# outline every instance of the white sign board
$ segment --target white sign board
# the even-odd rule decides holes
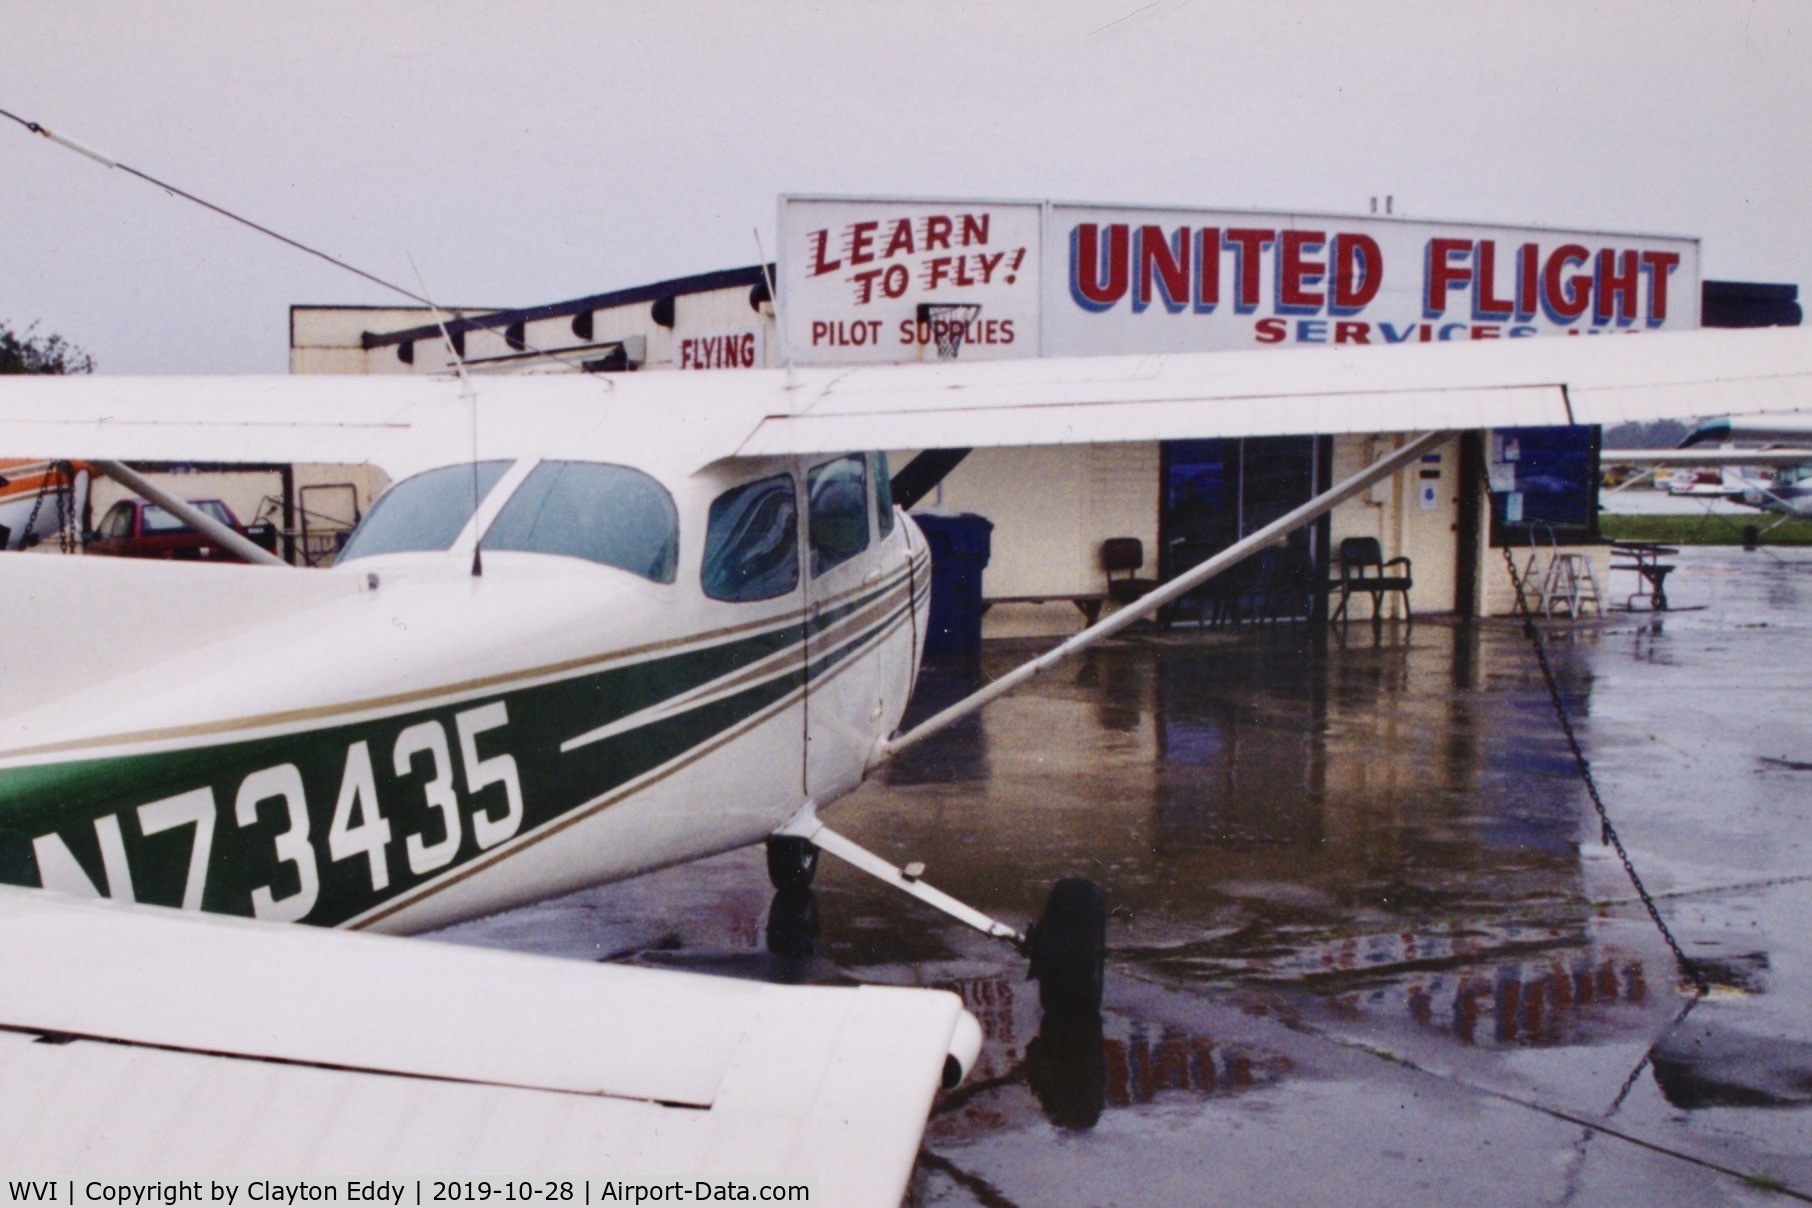
[[[788,352],[798,364],[818,364],[1214,350],[1275,346],[1423,343],[1694,328],[1701,318],[1698,241],[1685,238],[1361,217],[1196,209],[1155,209],[1077,204],[782,197],[780,213],[779,304]]]
[[[1216,350],[1282,345],[1394,344],[1697,327],[1700,307],[1698,244],[1690,239],[1383,219],[1214,210],[1157,210],[1054,204],[1048,211],[1044,329],[1049,355]]]
[[[779,308],[788,353],[799,364],[915,361],[955,355],[967,360],[1038,357],[1042,207],[1035,203],[837,200],[818,198],[782,198],[780,211]]]

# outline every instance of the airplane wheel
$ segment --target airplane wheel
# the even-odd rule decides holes
[[[776,890],[804,889],[811,885],[817,864],[819,851],[809,840],[793,836],[770,836],[766,845],[768,871],[772,885]]]
[[[1084,878],[1065,878],[1054,884],[1043,915],[1033,927],[1029,945],[1031,976],[1038,980],[1041,1006],[1046,1013],[1098,1014],[1102,1001],[1105,977],[1106,915],[1103,892],[1097,884]]]

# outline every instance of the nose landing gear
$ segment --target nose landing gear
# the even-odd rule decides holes
[[[773,835],[765,842],[768,873],[772,887],[779,891],[804,889],[810,886],[814,877],[818,859],[818,849],[809,839],[791,835]]]

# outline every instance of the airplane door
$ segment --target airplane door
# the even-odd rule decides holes
[[[884,612],[874,598],[884,571],[870,520],[873,485],[867,456],[852,454],[806,466],[807,592],[806,793],[815,800],[827,803],[860,784],[864,764],[881,726],[879,703],[880,674],[874,647]]]

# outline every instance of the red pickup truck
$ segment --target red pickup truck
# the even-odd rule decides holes
[[[156,504],[137,498],[119,501],[109,509],[84,546],[88,553],[127,557],[242,562],[242,558],[218,547],[217,543]],[[186,501],[209,517],[243,535],[247,532],[224,502],[217,499],[196,499]]]

